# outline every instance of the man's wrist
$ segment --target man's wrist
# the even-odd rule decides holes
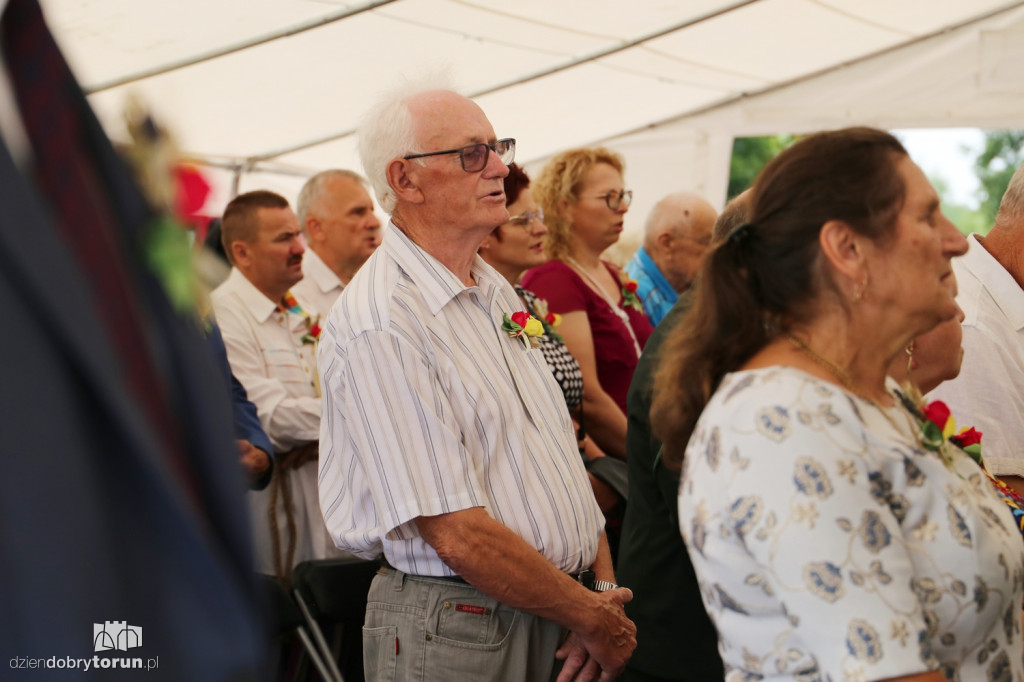
[[[617,584],[599,579],[595,579],[593,583],[592,591],[599,593],[620,588]]]

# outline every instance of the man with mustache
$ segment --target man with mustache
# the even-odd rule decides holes
[[[616,586],[601,512],[594,499],[562,395],[540,352],[506,320],[523,308],[510,282],[476,255],[483,238],[509,219],[503,182],[514,156],[515,140],[497,138],[489,120],[473,101],[448,90],[395,91],[372,110],[360,132],[360,155],[379,202],[392,219],[382,244],[349,283],[327,317],[320,352],[324,398],[320,484],[321,505],[331,535],[339,546],[368,559],[383,556],[384,565],[371,585],[363,635],[366,680],[502,680],[614,680],[635,645],[635,629],[622,609],[632,592]]]
[[[318,312],[291,294],[290,289],[302,279],[303,246],[297,218],[285,198],[268,191],[254,191],[239,195],[227,205],[222,221],[222,244],[233,267],[228,277],[210,296],[224,340],[232,372],[244,387],[277,454],[274,477],[266,490],[249,493],[257,552],[257,570],[280,576],[287,576],[295,564],[305,560],[340,556],[326,532],[317,497],[316,462],[320,420],[320,394],[315,353],[320,321]]]

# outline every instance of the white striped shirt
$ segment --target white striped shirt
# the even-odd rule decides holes
[[[572,572],[592,565],[604,521],[591,491],[560,390],[538,349],[528,349],[501,330],[503,315],[523,308],[509,282],[478,257],[471,270],[477,285],[466,287],[456,276],[391,224],[382,244],[351,281],[327,318],[318,354],[324,397],[320,437],[320,502],[330,534],[338,546],[368,559],[383,554],[396,569],[415,575],[454,575],[418,533],[412,519],[480,507],[540,551],[558,569]]]

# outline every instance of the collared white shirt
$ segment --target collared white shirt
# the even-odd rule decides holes
[[[956,379],[945,382],[929,394],[929,399],[940,399],[948,405],[959,427],[973,426],[983,433],[983,457],[992,474],[1024,476],[1024,292],[1013,278],[984,247],[975,236],[970,234],[968,254],[952,260],[959,287],[957,300],[964,312],[963,333],[964,358],[960,374]]]
[[[291,291],[299,300],[308,302],[314,310],[324,316],[328,313],[345,286],[334,272],[311,248],[307,248],[303,256],[302,269],[304,276],[302,280],[292,287]]]
[[[263,426],[278,453],[316,441],[319,436],[321,402],[319,397],[314,344],[303,342],[317,313],[296,295],[296,300],[313,318],[281,310],[234,267],[227,279],[211,295],[214,311],[223,336],[233,374],[244,386],[251,401],[256,405]],[[288,546],[288,539],[294,531],[295,551],[292,566],[304,561],[345,556],[331,542],[320,511],[317,484],[317,462],[311,461],[285,473],[275,473],[275,478],[282,476],[291,500],[289,508],[282,499],[277,502],[273,521],[282,548]],[[272,505],[272,489],[248,492],[254,534],[256,571],[272,574],[275,569],[275,546],[269,521]]]
[[[326,319],[320,346],[324,408],[320,440],[320,501],[329,532],[338,546],[369,559],[382,553],[393,566],[412,575],[453,575],[418,533],[413,519],[479,507],[527,541],[563,572],[589,567],[595,559],[604,521],[590,488],[561,393],[538,349],[529,349],[501,329],[503,315],[523,308],[509,282],[478,257],[471,270],[477,286],[468,286],[396,228],[387,230],[382,245],[354,277]]]
[[[308,332],[307,317],[278,310],[277,304],[262,293],[236,268],[232,268],[228,277],[211,295],[211,302],[225,342],[232,371],[245,388],[250,400],[256,405],[261,422],[276,449],[282,451],[319,439],[320,403],[316,385],[317,377],[314,345],[302,342],[302,337]],[[301,298],[295,297],[313,318],[317,314],[315,308],[308,307]]]

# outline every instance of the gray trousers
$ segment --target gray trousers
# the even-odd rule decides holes
[[[549,621],[502,604],[484,595],[470,585],[438,578],[412,576],[390,568],[382,568],[375,577],[369,591],[363,634],[364,669],[367,682],[461,682],[465,680],[503,682],[533,682],[555,679],[562,666],[553,655],[567,634],[565,629]]]

